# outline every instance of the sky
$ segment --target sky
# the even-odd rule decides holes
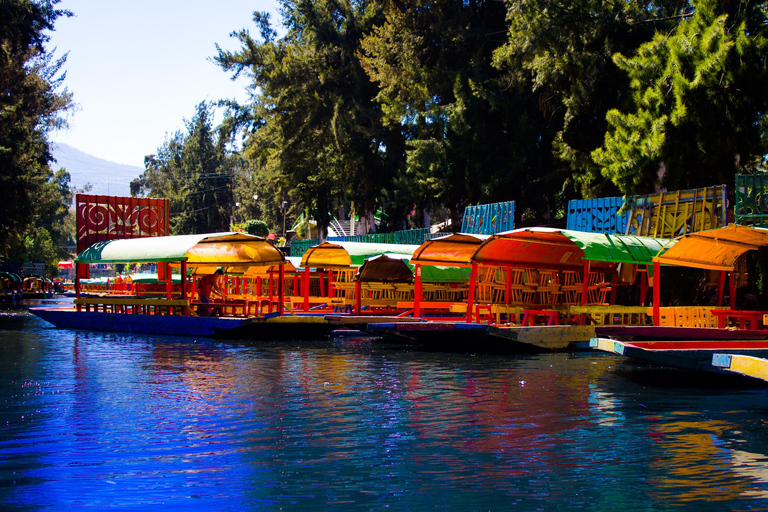
[[[62,0],[57,7],[74,12],[74,17],[57,19],[48,47],[57,57],[67,53],[65,87],[73,94],[76,107],[68,116],[69,128],[52,133],[51,139],[102,159],[143,168],[144,156],[155,153],[169,135],[184,129],[184,120],[193,118],[196,105],[201,102],[232,98],[242,101],[247,100],[246,77],[233,82],[230,75],[209,60],[216,55],[216,44],[227,50],[238,50],[241,46],[230,34],[246,27],[255,37],[259,34],[252,20],[254,11],[270,11],[273,26],[279,23],[277,0],[137,0],[119,3],[113,0]]]

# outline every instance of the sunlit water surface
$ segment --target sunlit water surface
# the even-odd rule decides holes
[[[698,510],[759,510],[768,508],[768,407],[766,388],[745,382],[706,381],[669,370],[660,371],[592,352],[498,356],[421,352],[359,340],[259,343],[59,330],[23,313],[0,315],[0,501],[6,509],[37,510],[107,509],[116,510],[407,510],[661,510],[687,508]]]

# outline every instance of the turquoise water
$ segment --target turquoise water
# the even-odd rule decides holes
[[[660,371],[592,352],[514,356],[468,355],[407,350],[360,340],[260,343],[57,330],[26,314],[0,315],[0,501],[6,509],[31,510],[537,510],[759,510],[768,508],[768,398],[766,388],[750,383],[702,379],[670,370]]]

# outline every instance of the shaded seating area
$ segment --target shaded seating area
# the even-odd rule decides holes
[[[762,330],[766,327],[763,318],[768,311],[760,311],[755,303],[752,309],[738,309],[736,300],[739,284],[737,276],[739,264],[749,252],[768,246],[768,229],[756,227],[730,225],[721,228],[687,234],[678,238],[654,259],[653,283],[654,295],[652,312],[654,325],[668,325],[679,326],[686,324],[696,323],[710,327]],[[707,308],[687,307],[662,307],[660,294],[663,278],[663,266],[692,268],[715,273],[717,281],[717,293],[716,306]],[[728,294],[729,305],[725,306],[726,290]]]
[[[276,268],[281,281],[286,260],[282,253],[263,238],[239,233],[221,233],[156,237],[105,241],[93,244],[79,254],[75,261],[81,264],[156,263],[158,269],[157,280],[165,284],[165,293],[162,297],[86,298],[81,296],[80,278],[76,279],[76,303],[77,309],[145,314],[196,315],[196,306],[202,305],[194,293],[196,280],[221,268],[228,280],[233,275],[241,276],[259,269]],[[266,304],[259,297],[235,296],[213,302],[211,306],[220,308],[223,315],[234,316],[258,315],[267,312],[282,314],[283,288],[278,286],[277,296]],[[178,280],[179,285],[174,287],[174,277]]]
[[[642,302],[634,307],[638,311],[628,311],[625,306],[615,306],[617,286],[634,284],[638,268],[652,265],[654,256],[673,242],[665,239],[624,235],[615,235],[546,228],[523,228],[491,236],[481,244],[470,258],[472,273],[466,311],[466,322],[474,321],[531,325],[565,323],[612,323],[618,314],[622,320],[644,322]],[[620,279],[623,271],[632,277],[625,283]]]

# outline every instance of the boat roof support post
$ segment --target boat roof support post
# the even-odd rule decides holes
[[[725,271],[719,271],[718,292],[718,299],[717,303],[720,307],[724,305],[724,301],[725,275]]]
[[[186,260],[181,260],[181,296],[182,300],[187,300],[187,265]],[[185,308],[184,313],[186,315],[188,310]]]
[[[661,272],[660,270],[661,266],[658,261],[653,263],[653,323],[656,327],[660,325],[660,284]]]
[[[735,311],[736,307],[736,290],[735,273],[732,269],[729,273],[730,295],[730,309]]]
[[[616,296],[617,290],[619,283],[619,276],[618,272],[614,272],[611,283],[611,290],[609,298],[609,304],[614,305],[616,300]]]
[[[361,312],[362,290],[362,285],[361,281],[357,280],[355,282],[355,314],[360,316]]]
[[[472,323],[475,292],[477,277],[477,270],[478,264],[474,260],[471,264],[471,268],[468,293],[467,304],[466,323]]]
[[[278,312],[279,316],[283,316],[284,310],[284,280],[285,274],[284,269],[284,265],[279,265],[279,273],[278,271],[279,276],[278,289],[279,301]]]
[[[423,288],[421,276],[422,270],[421,265],[417,263],[414,269],[414,293],[413,316],[415,318],[420,318],[421,302],[423,299]]]
[[[581,305],[586,307],[588,300],[589,287],[590,265],[590,260],[585,259],[583,262],[582,291],[581,296]],[[583,326],[586,320],[586,316],[583,312],[579,316],[579,324]]]
[[[172,283],[172,270],[169,262],[162,263],[165,267],[165,277],[166,293],[166,297],[168,300],[172,299],[173,284]]]
[[[303,303],[303,307],[304,311],[308,311],[310,307],[309,300],[310,278],[310,269],[307,265],[304,269],[302,277],[302,287]]]

